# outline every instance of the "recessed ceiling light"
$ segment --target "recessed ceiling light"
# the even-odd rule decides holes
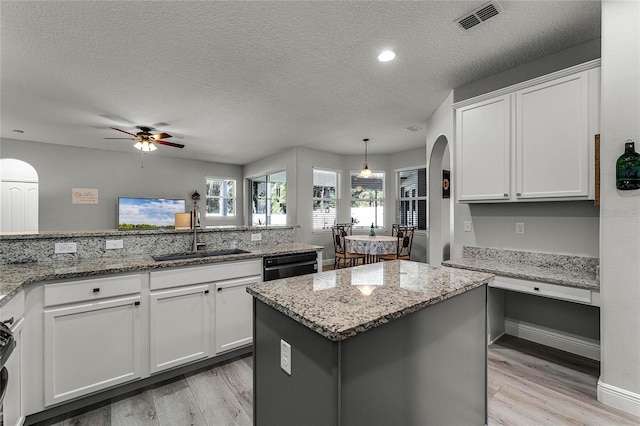
[[[393,60],[395,57],[396,56],[394,52],[390,50],[386,50],[379,54],[378,59],[381,62],[387,62]]]

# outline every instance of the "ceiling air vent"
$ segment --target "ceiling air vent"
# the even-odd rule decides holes
[[[497,1],[493,1],[484,5],[470,13],[454,21],[457,27],[462,30],[465,31],[479,24],[500,13],[502,9]]]

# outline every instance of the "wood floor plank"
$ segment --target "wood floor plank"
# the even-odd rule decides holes
[[[193,393],[186,380],[183,378],[177,380],[152,389],[153,401],[156,408],[157,419],[160,426],[178,426],[182,425],[203,426],[207,425],[203,415],[197,403]]]
[[[247,414],[249,418],[253,418],[253,371],[251,367],[244,362],[232,362],[221,366],[220,367],[223,378],[236,398]]]
[[[83,426],[87,425],[96,426],[107,426],[111,425],[111,410],[109,404],[86,412],[65,420],[62,423],[63,426]]]
[[[111,424],[115,426],[127,426],[131,425],[148,426],[159,426],[152,392],[150,389],[122,400],[114,401],[111,405]]]
[[[228,383],[224,378],[220,367],[215,367],[210,370],[197,374],[187,376],[186,380],[192,390],[201,409],[208,425],[213,426],[225,425],[226,426],[251,426],[252,420],[229,387]]]

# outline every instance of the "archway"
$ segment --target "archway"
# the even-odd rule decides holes
[[[429,221],[428,244],[428,254],[427,259],[428,263],[435,265],[439,265],[442,261],[450,259],[450,249],[452,238],[452,228],[453,198],[443,198],[443,170],[451,171],[451,160],[448,140],[445,135],[440,135],[436,140],[429,159],[429,180]],[[453,197],[453,192],[450,188],[451,197]]]
[[[38,209],[39,189],[38,174],[34,167],[23,161],[15,159],[0,159],[0,212],[1,216],[0,225],[0,232],[38,232]]]

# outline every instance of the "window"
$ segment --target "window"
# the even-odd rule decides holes
[[[413,226],[420,230],[426,230],[427,196],[426,168],[418,168],[420,169],[406,170],[397,172],[398,192],[398,200],[397,223],[404,225]]]
[[[232,217],[236,215],[236,205],[235,201],[236,193],[236,180],[210,177],[206,177],[206,217]]]
[[[374,172],[372,177],[368,178],[358,178],[358,172],[351,172],[351,219],[355,227],[370,227],[373,222],[375,228],[384,226],[384,172]]]
[[[250,179],[250,187],[251,223],[253,226],[266,225],[286,225],[286,171],[282,171]]]
[[[334,171],[322,170],[313,168],[313,230],[328,229],[336,223],[337,215],[337,203],[338,173]]]

